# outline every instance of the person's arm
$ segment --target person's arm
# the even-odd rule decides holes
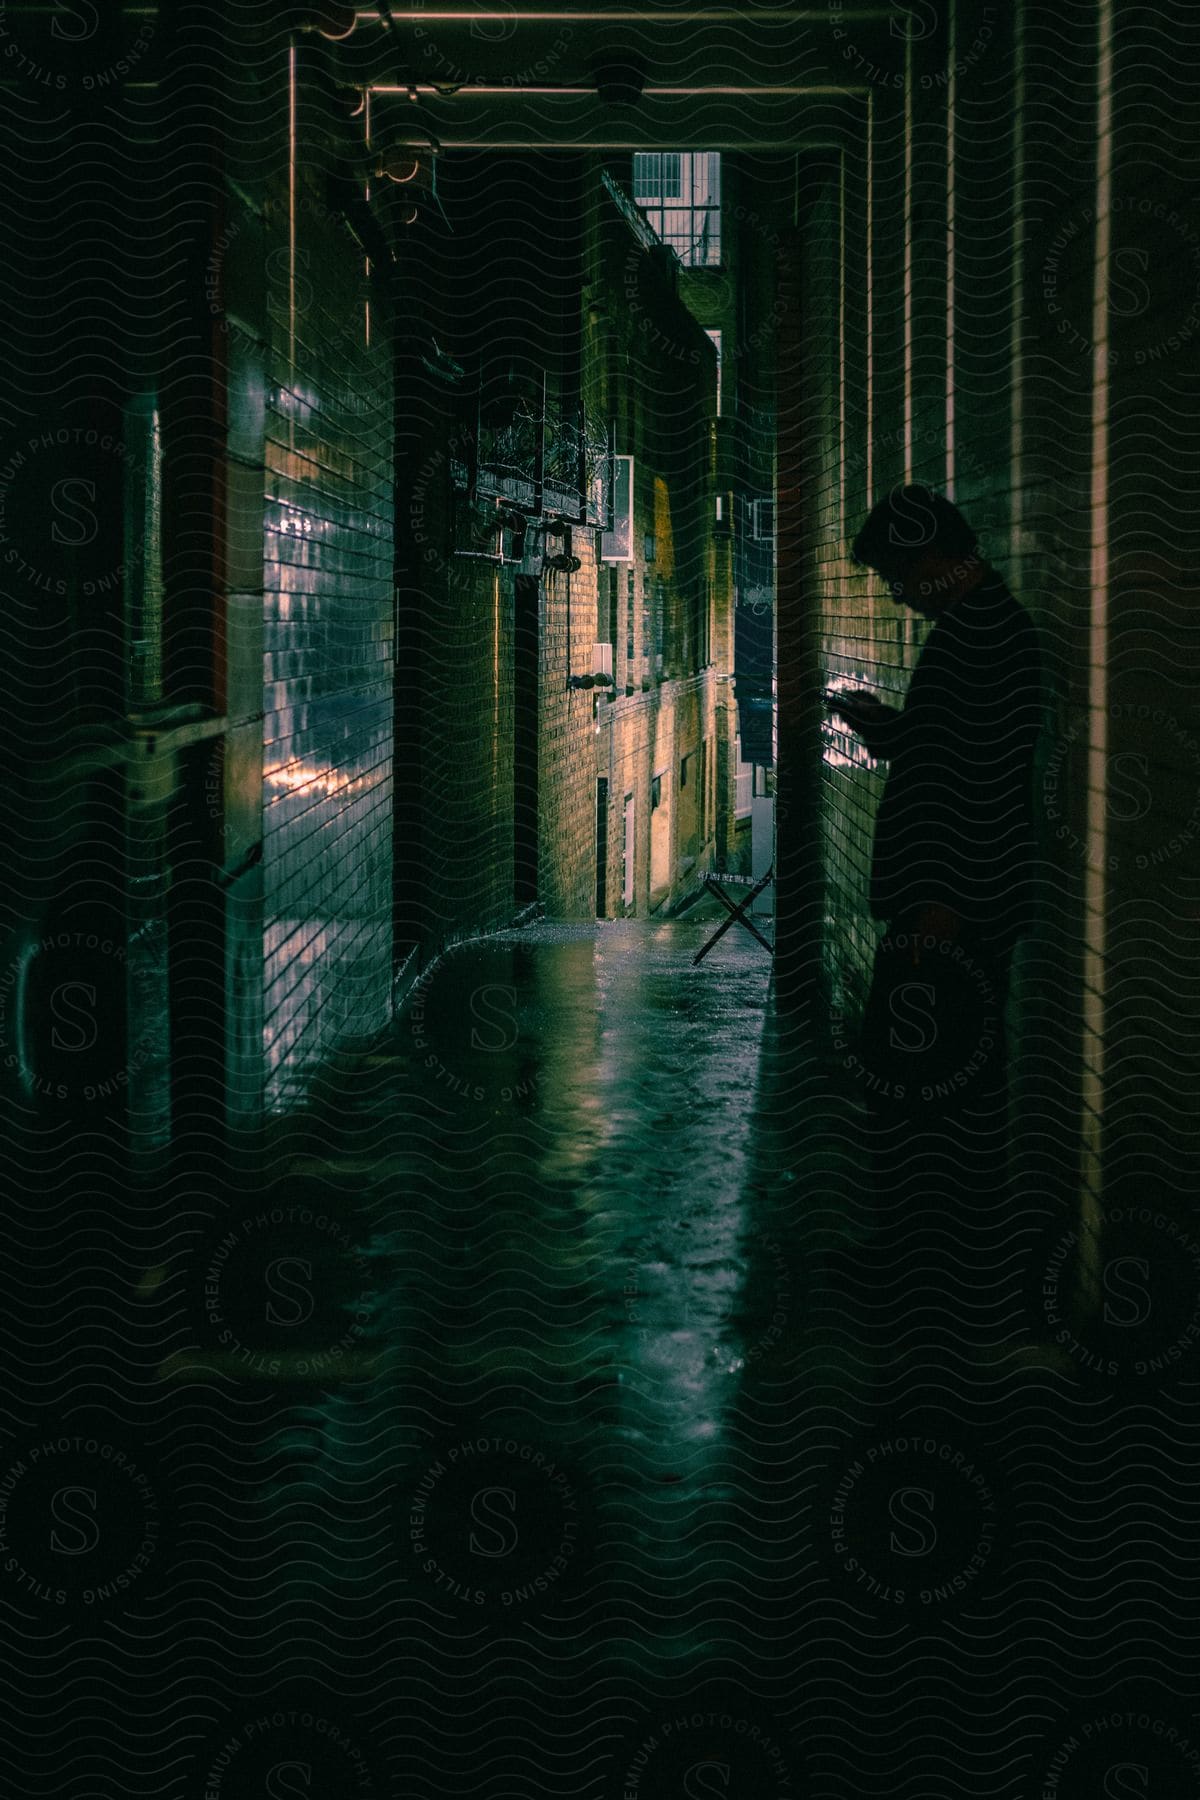
[[[899,740],[903,715],[900,710],[888,706],[867,690],[851,690],[828,694],[827,698],[831,714],[844,720],[861,739],[872,757],[883,760],[894,754]]]

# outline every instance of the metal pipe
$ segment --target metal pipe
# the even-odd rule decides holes
[[[590,8],[585,14],[573,9],[499,9],[488,11],[463,8],[415,8],[404,12],[403,23],[475,26],[489,22],[509,25],[563,23],[602,26],[615,23],[665,26],[674,30],[680,23],[697,24],[727,23],[747,26],[746,6],[691,8],[666,12],[661,8],[606,8],[601,5]],[[772,9],[763,21],[773,26],[782,23],[821,26],[830,23],[829,7]],[[839,10],[838,19],[845,24],[884,22],[892,16],[887,6]],[[358,21],[378,21],[381,15],[372,9],[357,12]]]

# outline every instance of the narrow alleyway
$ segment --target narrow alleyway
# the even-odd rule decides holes
[[[1006,1669],[1035,1620],[1037,1649],[1025,1656],[1021,1708],[1036,1730],[1055,1717],[1063,1585],[1086,1581],[1095,1550],[1069,1543],[1060,1502],[1104,1462],[1106,1399],[1067,1359],[1022,1360],[1034,1315],[1019,1306],[1007,1360],[923,1349],[890,1319],[882,1334],[838,1280],[836,1252],[860,1249],[865,1227],[855,1155],[857,1100],[802,1031],[773,1012],[768,955],[735,930],[696,968],[711,920],[536,926],[461,948],[433,968],[362,1065],[331,1082],[321,1151],[287,1158],[269,1204],[338,1220],[315,1287],[340,1299],[318,1315],[242,1316],[254,1355],[180,1363],[177,1376],[266,1404],[241,1459],[248,1530],[287,1549],[271,1580],[278,1607],[257,1651],[294,1671],[323,1665],[336,1644],[341,1694],[415,1797],[532,1795],[550,1770],[558,1793],[671,1795],[697,1766],[725,1768],[729,1794],[841,1796],[852,1791],[845,1747],[873,1707],[872,1755],[918,1754],[931,1706],[956,1719],[959,1746],[986,1746],[1007,1730]],[[961,1628],[991,1645],[964,1673],[943,1650]],[[260,1254],[288,1248],[276,1229]]]
[[[6,625],[0,936],[0,1160],[6,1184],[0,1622],[8,1630],[0,1761],[13,1794],[119,1800],[1200,1800],[1200,1230],[1200,936],[1200,413],[1187,403],[1200,373],[1200,11],[1124,0],[530,5],[1,0],[8,399],[0,411],[0,558]],[[721,906],[769,877],[757,943]]]
[[[713,924],[630,920],[590,926],[547,925],[463,948],[421,980],[385,1041],[354,1079],[351,1107],[328,1165],[335,1179],[355,1170],[379,1263],[389,1352],[410,1366],[423,1341],[445,1377],[579,1396],[607,1391],[621,1416],[621,1434],[652,1457],[698,1454],[715,1436],[745,1349],[740,1318],[751,1223],[745,1202],[754,1176],[752,1138],[770,974],[769,957],[749,936],[732,931],[699,969],[690,964]]]

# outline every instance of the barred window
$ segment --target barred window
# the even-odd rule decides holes
[[[669,153],[635,153],[633,160],[633,198],[661,240],[675,251],[684,266],[714,267],[721,261],[720,154],[713,152]]]
[[[681,153],[635,153],[633,161],[634,193],[639,202],[643,195],[654,195],[663,198],[678,199],[682,197]]]

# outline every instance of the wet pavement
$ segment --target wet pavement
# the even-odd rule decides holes
[[[323,1146],[288,1166],[285,1192],[355,1226],[325,1270],[338,1297],[319,1340],[280,1312],[257,1377],[285,1396],[284,1423],[262,1439],[278,1470],[255,1501],[292,1533],[283,1593],[290,1656],[312,1666],[383,1762],[403,1767],[405,1796],[688,1795],[952,1794],[972,1761],[1005,1769],[976,1791],[1026,1795],[1076,1697],[1062,1689],[1074,1554],[1059,1508],[1073,1457],[1104,1457],[1113,1401],[1035,1346],[1013,1220],[971,1333],[971,1285],[953,1333],[924,1330],[938,1306],[910,1307],[921,1273],[902,1261],[900,1286],[861,1280],[872,1248],[859,1096],[804,1029],[771,1007],[769,956],[736,928],[695,968],[713,920],[538,927],[457,950],[418,984],[393,1029],[340,1093]],[[1015,1693],[1004,1676],[1030,1631],[1038,1642]],[[990,1255],[986,1218],[955,1240],[966,1254]]]
[[[105,1416],[80,1423],[134,1450],[144,1522],[109,1462],[93,1471],[130,1576],[93,1601],[28,1597],[21,1634],[76,1630],[86,1680],[108,1665],[122,1697],[91,1795],[136,1791],[230,1797],[286,1793],[526,1800],[549,1793],[588,1800],[986,1795],[1018,1800],[1101,1792],[1114,1758],[1150,1772],[1142,1792],[1176,1796],[1191,1664],[1155,1681],[1197,1581],[1181,1567],[1182,1517],[1197,1510],[1178,1455],[1196,1395],[1183,1362],[1154,1377],[1085,1366],[1037,1341],[1046,1220],[1025,1193],[1008,1212],[955,1220],[952,1263],[972,1278],[926,1293],[938,1265],[871,1215],[860,1096],[808,1017],[776,1012],[767,953],[736,928],[695,968],[712,919],[538,927],[461,947],[421,979],[384,1039],[349,1073],[331,1077],[304,1146],[279,1152],[268,1186],[213,1210],[197,1192],[154,1221],[131,1211],[121,1232],[187,1240],[183,1254],[144,1259],[144,1326],[89,1351],[107,1368]],[[34,1533],[34,1507],[56,1503],[36,1465],[5,1500],[6,1543]],[[1127,1469],[1120,1531],[1098,1498],[1117,1456]],[[1100,1720],[1117,1702],[1151,1710],[1102,1745]]]

